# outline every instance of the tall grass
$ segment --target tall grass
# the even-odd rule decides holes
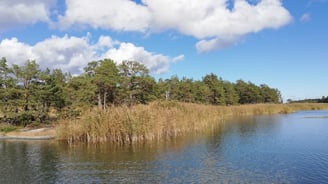
[[[102,142],[112,142],[116,144],[123,144],[140,143],[148,141],[156,141],[175,138],[180,135],[188,133],[196,133],[215,126],[225,120],[236,117],[259,115],[283,113],[288,113],[300,110],[307,110],[328,109],[328,104],[291,104],[287,105],[277,104],[259,104],[251,105],[229,106],[225,107],[221,106],[215,106],[175,102],[171,101],[158,101],[145,105],[137,105],[132,108],[126,107],[112,107],[104,111],[93,110],[85,112],[80,119],[61,121],[57,127],[57,136],[59,140],[64,140],[70,143],[77,142],[87,142],[91,143]]]

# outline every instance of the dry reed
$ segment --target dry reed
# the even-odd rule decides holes
[[[57,127],[57,139],[64,140],[70,143],[77,142],[87,142],[91,143],[102,142],[111,142],[117,144],[123,144],[140,143],[148,141],[155,141],[171,139],[183,134],[203,131],[211,127],[215,127],[221,122],[230,118],[247,116],[271,114],[285,113],[289,113],[300,110],[311,110],[328,109],[328,104],[262,104],[231,106],[214,106],[197,104],[183,103],[171,101],[158,101],[145,105],[137,105],[132,108],[126,107],[113,107],[109,108],[105,111],[92,110],[84,113],[80,119],[61,121]]]

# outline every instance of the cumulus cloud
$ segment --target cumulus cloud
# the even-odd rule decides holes
[[[20,42],[17,38],[5,39],[0,42],[0,49],[1,57],[6,57],[10,65],[11,64],[23,64],[28,59],[36,60],[42,68],[60,68],[66,72],[70,72],[73,74],[77,74],[81,73],[88,62],[106,58],[110,58],[119,63],[123,60],[131,60],[140,62],[149,68],[152,73],[162,73],[167,72],[170,64],[179,60],[183,59],[182,56],[172,58],[168,56],[151,52],[142,47],[138,47],[131,43],[122,43],[118,41],[112,40],[112,38],[107,36],[100,36],[97,43],[91,44],[89,36],[81,37],[70,37],[66,35],[62,37],[53,36],[33,45]]]
[[[59,18],[59,24],[62,28],[66,28],[77,25],[84,26],[89,26],[95,28],[102,28],[123,31],[161,31],[170,29],[178,31],[183,34],[192,36],[198,39],[199,41],[196,47],[201,52],[223,48],[232,44],[227,42],[236,42],[241,37],[249,33],[255,33],[264,29],[272,28],[276,29],[290,22],[291,16],[288,11],[284,8],[280,0],[260,0],[251,2],[244,0],[236,0],[232,2],[229,0],[165,0],[142,0],[140,4],[136,3],[131,0],[100,0],[96,1],[86,0],[66,0],[67,8],[65,14]],[[234,4],[230,7],[229,2]]]
[[[50,12],[51,8],[55,5],[56,1],[54,0],[27,0],[29,1],[23,0],[1,0],[0,3],[0,32],[5,31],[17,26],[36,23],[37,22],[49,22]]]
[[[82,26],[87,25],[93,28],[104,28],[127,31],[145,31],[148,26],[148,23],[151,17],[149,12],[146,7],[139,5],[132,1],[128,0],[99,0],[95,1],[91,0],[66,0],[66,5],[67,9],[64,16],[60,16],[59,19],[60,26],[63,28],[71,27],[72,25],[77,26]]]
[[[80,38],[76,37],[67,37],[69,36],[60,37],[52,36],[52,37],[37,43],[35,45],[31,45],[18,41],[17,38],[5,39],[0,42],[0,49],[1,57],[6,57],[10,64],[15,64],[22,65],[27,60],[35,60],[39,63],[42,68],[60,68],[65,71],[70,72],[75,74],[80,73],[89,60],[90,61],[96,57],[94,54],[92,49],[88,42],[87,38],[85,37]]]
[[[53,68],[60,68],[66,71],[69,71],[73,73],[80,73],[89,61],[92,61],[96,57],[93,50],[91,45],[89,44],[88,37],[81,37],[83,38],[75,37],[69,37],[66,35],[63,37],[58,37],[54,36],[36,44],[36,45],[32,46],[32,51],[34,55],[36,60],[41,64],[41,66]]]
[[[11,62],[11,64],[16,64],[20,65],[24,63],[26,60],[34,58],[34,54],[33,54],[31,46],[28,46],[30,45],[18,41],[17,38],[14,38],[10,39],[5,39],[0,42],[0,51],[1,55],[0,57],[6,57],[9,62]]]
[[[114,48],[107,50],[109,51],[105,53],[105,58],[111,58],[114,60],[119,62],[127,60],[137,61],[143,64],[149,68],[153,73],[157,73],[158,74],[167,72],[169,68],[169,64],[172,62],[176,62],[180,60],[183,60],[184,56],[180,55],[174,58],[160,54],[153,53],[146,50],[142,47],[138,47],[131,43],[121,43],[118,48]]]

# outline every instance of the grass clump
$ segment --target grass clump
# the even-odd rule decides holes
[[[75,142],[88,142],[92,143],[101,142],[112,142],[116,144],[123,144],[140,143],[148,141],[157,141],[171,139],[183,134],[200,132],[216,126],[225,120],[237,117],[284,113],[289,113],[300,110],[311,110],[328,109],[328,104],[262,104],[231,106],[215,106],[189,103],[185,103],[170,101],[156,101],[146,105],[137,105],[131,108],[126,106],[116,107],[109,107],[106,111],[96,110],[91,110],[86,112],[78,119],[67,120],[59,122],[57,129],[57,138],[66,141],[70,143]]]
[[[1,125],[0,123],[0,132],[4,133],[13,132],[11,131],[15,131],[20,127],[16,126],[10,125],[5,124]]]

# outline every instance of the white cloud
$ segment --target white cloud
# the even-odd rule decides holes
[[[36,58],[35,58],[41,65],[41,66],[53,68],[60,68],[65,71],[69,71],[73,73],[80,73],[89,61],[95,60],[95,55],[93,50],[89,44],[88,37],[84,37],[80,38],[76,37],[69,37],[66,35],[63,37],[59,37],[53,36],[50,38],[38,43],[32,47],[32,51]]]
[[[93,28],[104,28],[127,31],[145,31],[148,26],[148,23],[151,17],[146,7],[138,5],[134,2],[129,0],[99,0],[95,1],[91,0],[66,0],[67,9],[64,16],[59,17],[60,26],[64,28],[71,27],[72,25],[77,26],[82,26],[87,25]]]
[[[181,54],[182,55],[177,56],[172,59],[172,62],[175,62],[173,63],[184,60],[185,58],[185,56]]]
[[[0,42],[0,49],[1,57],[6,57],[9,64],[15,64],[22,65],[27,59],[35,60],[39,63],[42,68],[60,68],[68,72],[76,73],[80,73],[85,65],[90,61],[95,58],[94,52],[88,42],[87,38],[85,37],[80,38],[76,37],[67,37],[69,36],[60,37],[52,36],[52,37],[37,43],[33,46],[18,41],[17,38],[5,39]]]
[[[311,20],[311,15],[308,13],[306,13],[302,15],[300,19],[301,22],[307,22]]]
[[[249,2],[245,0],[234,0],[232,10],[228,6],[229,0],[166,0],[142,0],[142,4],[138,4],[130,0],[100,0],[96,1],[88,0],[66,0],[67,8],[65,15],[59,18],[59,25],[65,28],[78,25],[83,26],[89,26],[95,28],[102,28],[123,31],[161,31],[171,29],[176,30],[183,34],[192,36],[198,39],[199,42],[196,48],[202,48],[205,46],[198,46],[206,44],[206,51],[223,48],[232,44],[220,44],[221,41],[227,42],[226,36],[230,40],[238,41],[239,38],[249,33],[253,33],[270,28],[276,29],[290,22],[291,18],[290,14],[283,6],[280,0],[262,0]],[[205,49],[198,51],[203,52]]]
[[[112,40],[112,38],[108,36],[100,36],[98,40],[98,44],[97,44],[101,49],[101,47],[110,48],[117,44],[119,44],[119,42],[117,41]]]
[[[239,38],[239,37],[235,35],[233,36],[227,36],[224,38],[215,38],[208,40],[202,40],[196,43],[196,47],[197,51],[201,53],[208,52],[215,49],[218,50],[229,47],[236,43]]]
[[[153,53],[146,50],[142,47],[138,47],[131,43],[121,43],[119,47],[110,49],[108,51],[104,56],[106,58],[110,58],[118,62],[121,62],[126,60],[137,61],[143,64],[149,68],[151,72],[159,74],[160,73],[164,73],[168,71],[170,63],[178,61],[183,59],[181,55],[174,58],[173,59],[168,56]]]
[[[271,28],[278,28],[288,23],[291,18],[289,13],[286,9],[282,7],[280,0],[263,0],[254,5],[249,4],[246,0],[238,0],[234,1],[234,7],[230,10],[227,6],[228,1],[224,0],[219,1],[215,0],[194,1],[186,0],[177,1],[175,0],[169,0],[164,2],[159,0],[144,0],[152,11],[154,16],[154,21],[157,25],[179,30],[181,33],[193,36],[200,40],[196,46],[199,52],[210,51],[216,49],[221,49],[230,46],[234,43],[239,40],[239,38],[249,33],[255,33],[264,29]]]
[[[15,27],[28,24],[33,24],[37,22],[47,22],[51,19],[49,19],[50,14],[50,10],[55,4],[55,0],[27,0],[29,1],[23,0],[1,0],[0,3],[0,32],[8,30],[14,27]]]
[[[20,65],[29,59],[34,59],[39,63],[42,68],[60,68],[66,72],[70,72],[73,74],[77,74],[81,73],[88,62],[106,58],[110,58],[119,63],[123,60],[132,60],[140,62],[149,68],[152,73],[162,73],[167,72],[170,64],[182,59],[182,55],[172,59],[171,57],[160,54],[156,54],[148,51],[142,47],[138,47],[131,43],[121,43],[117,41],[113,41],[109,36],[100,36],[97,43],[93,44],[90,43],[88,35],[84,37],[70,37],[66,35],[62,37],[53,36],[35,44],[36,45],[28,45],[17,40],[17,38],[5,39],[0,42],[0,49],[1,57],[6,57],[10,65],[11,64],[16,64]]]
[[[24,43],[20,42],[15,38],[11,38],[13,39],[5,39],[0,42],[0,51],[1,55],[0,57],[6,57],[9,62],[11,62],[11,64],[16,64],[20,65],[24,63],[26,60],[34,58],[34,55],[30,46]]]

